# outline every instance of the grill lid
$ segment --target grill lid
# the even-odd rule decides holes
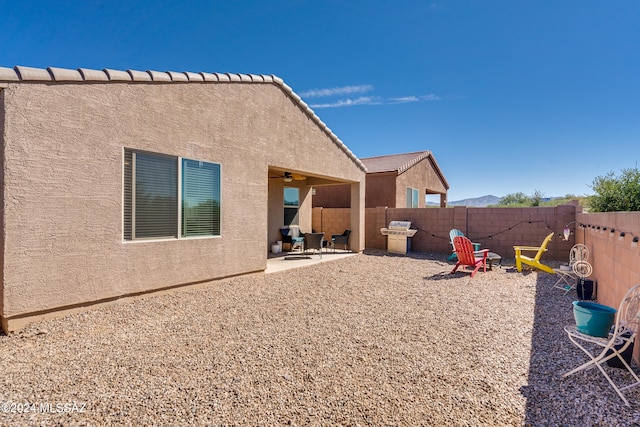
[[[411,227],[411,222],[409,221],[391,221],[389,224],[388,229],[393,230],[407,230]]]
[[[397,235],[411,237],[419,230],[414,229],[410,229],[411,223],[410,221],[391,221],[388,227],[383,228],[379,229],[382,235]]]

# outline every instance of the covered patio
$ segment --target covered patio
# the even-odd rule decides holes
[[[331,237],[330,232],[326,230],[315,230],[313,226],[312,205],[312,200],[315,190],[322,187],[329,188],[336,186],[347,186],[350,190],[351,205],[355,208],[350,210],[349,216],[348,227],[352,232],[349,242],[350,249],[355,252],[361,252],[364,248],[364,185],[363,172],[354,165],[352,167],[355,171],[352,176],[352,180],[345,178],[346,174],[335,172],[333,176],[310,172],[309,170],[297,170],[290,167],[274,166],[269,167],[268,174],[268,251],[273,243],[283,239],[279,229],[291,226],[298,227],[301,232],[308,233],[314,231],[325,232],[325,240],[330,241]],[[362,181],[354,181],[353,178],[362,178]],[[327,167],[326,173],[331,170]]]
[[[394,256],[382,251],[367,251],[356,255],[271,274],[247,275],[204,284],[199,287],[131,301],[33,324],[10,336],[0,336],[0,362],[5,368],[0,383],[3,401],[68,402],[85,403],[85,413],[0,413],[0,424],[24,425],[41,423],[146,424],[335,425],[632,425],[640,419],[639,390],[628,392],[632,407],[627,409],[602,376],[588,373],[561,379],[561,374],[583,362],[585,358],[568,340],[562,326],[573,321],[571,306],[572,296],[553,288],[555,277],[542,273],[514,273],[512,260],[505,260],[504,266],[470,278],[466,271],[453,274],[444,254],[412,253],[408,256]]]

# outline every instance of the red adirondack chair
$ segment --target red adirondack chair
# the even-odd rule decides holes
[[[487,255],[489,251],[487,248],[479,251],[475,251],[472,242],[467,238],[463,236],[456,236],[453,240],[454,248],[458,259],[457,263],[450,274],[454,274],[460,265],[474,267],[471,277],[473,277],[480,268],[483,267],[486,273],[486,267]]]

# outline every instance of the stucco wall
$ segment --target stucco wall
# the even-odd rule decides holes
[[[404,172],[397,176],[396,185],[396,202],[395,207],[402,208],[406,208],[407,188],[414,188],[419,190],[419,203],[418,207],[425,207],[425,196],[427,192],[434,193],[446,194],[447,190],[440,176],[437,174],[430,157],[422,159],[422,160]]]
[[[419,189],[419,207],[425,207],[425,195],[437,193],[443,195],[445,202],[447,190],[445,183],[437,172],[431,157],[426,157],[398,175],[396,171],[389,172],[369,173],[366,177],[366,208],[372,208],[384,206],[398,208],[406,208],[407,188]],[[313,201],[313,207],[342,208],[349,207],[348,185],[338,186],[320,187],[316,189],[316,195]]]
[[[310,171],[356,181],[364,178],[364,172],[277,86],[269,84],[68,83],[64,84],[22,83],[10,84],[1,92],[6,102],[4,152],[4,276],[3,317],[8,318],[179,285],[265,269],[268,246],[268,214],[271,202],[282,206],[282,199],[269,202],[268,167],[273,165]],[[222,237],[138,242],[123,242],[123,147],[138,149],[222,164]],[[311,203],[304,206],[311,226]]]
[[[5,132],[4,119],[5,114],[4,113],[5,109],[4,104],[5,99],[4,92],[2,89],[3,85],[0,85],[0,147],[4,147],[4,136]],[[4,208],[5,204],[4,193],[4,173],[0,173],[0,211],[3,215],[0,215],[0,230],[4,230]],[[4,271],[4,233],[0,233],[0,272]],[[0,317],[4,312],[4,285],[0,282]],[[4,148],[0,152],[0,164],[4,164]]]
[[[373,207],[382,206],[395,207],[396,191],[396,180],[397,174],[393,172],[391,173],[384,173],[368,174],[366,178],[366,192],[365,203],[366,207]]]
[[[347,184],[343,185],[322,186],[315,189],[316,193],[313,197],[313,207],[342,208],[349,208],[351,203],[351,193],[350,185]]]

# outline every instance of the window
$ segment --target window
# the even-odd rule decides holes
[[[299,225],[299,217],[298,213],[299,209],[299,188],[285,187],[284,190],[284,226]]]
[[[419,189],[407,188],[407,192],[406,205],[407,208],[418,208],[419,206]]]
[[[210,163],[186,159],[182,159],[182,237],[199,236],[211,236],[220,235],[220,164]]]
[[[220,164],[187,159],[147,152],[125,149],[124,160],[124,240],[189,237],[198,236],[220,236]],[[179,208],[178,200],[182,201]]]

